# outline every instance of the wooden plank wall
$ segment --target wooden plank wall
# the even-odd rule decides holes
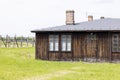
[[[90,33],[86,33],[80,32],[82,33],[72,33],[72,51],[70,52],[64,52],[60,51],[56,52],[51,52],[47,51],[50,49],[48,49],[49,45],[48,34],[41,34],[37,33],[36,36],[36,59],[41,59],[48,60],[46,59],[53,60],[74,60],[91,61],[107,61],[116,60],[114,59],[118,60],[119,59],[120,61],[120,53],[112,53],[111,49],[112,43],[112,33],[105,32],[99,33],[93,33],[97,35],[97,37],[95,38],[97,38],[95,42],[91,42],[91,44],[87,43],[87,35]],[[59,33],[59,36],[61,36],[61,33]],[[61,46],[61,44],[59,43],[60,45],[58,46]],[[94,48],[96,49],[93,49]],[[93,51],[94,50],[96,51]]]
[[[48,49],[47,44],[48,46],[48,40],[47,42],[48,38],[47,40],[48,36],[47,34],[42,34],[36,33],[36,59],[48,59],[48,54],[47,53]]]
[[[49,35],[47,34],[41,34],[37,33],[36,36],[36,59],[49,60],[47,59],[52,60],[71,60],[72,58],[72,52],[66,52],[68,53],[60,51],[57,52],[55,51],[56,52],[52,51],[54,52],[49,51],[49,37],[48,39]],[[59,37],[59,41],[60,42],[61,39]],[[59,43],[59,44],[60,47],[61,45],[61,43]],[[59,36],[62,34],[58,34]]]
[[[112,46],[108,46],[112,44],[111,43],[110,41],[112,41],[108,39],[110,38],[111,39],[109,35],[107,34],[109,33],[98,33],[98,59],[102,60],[103,61],[109,61],[110,56],[110,52],[111,53],[109,49],[112,49],[110,47]]]
[[[72,60],[72,54],[70,53],[60,52],[62,53],[56,52],[49,52],[49,60],[55,60],[60,61],[58,60],[63,61],[67,61],[70,60],[68,61]],[[60,55],[61,53],[61,57]]]
[[[73,52],[75,61],[76,60],[80,60],[78,59],[83,57],[83,55],[81,54],[82,50],[82,46],[83,46],[81,41],[83,40],[81,40],[82,38],[81,34],[75,33],[73,35]]]
[[[110,47],[111,43],[111,39],[107,39],[111,37],[107,34],[109,33],[93,33],[96,34],[96,38],[97,38],[95,42],[93,41],[90,42],[92,43],[87,42],[87,35],[91,33],[74,33],[73,36],[74,36],[73,41],[73,45],[74,51],[73,49],[74,58],[77,59],[86,61],[90,61],[90,57],[92,59],[96,59],[98,62],[99,60],[108,61],[110,58],[110,49],[111,49]],[[95,48],[96,46],[96,50]]]

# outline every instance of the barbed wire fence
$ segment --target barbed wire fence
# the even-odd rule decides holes
[[[35,37],[28,37],[30,36],[26,37],[22,36],[16,36],[16,35],[13,37],[8,36],[10,35],[2,36],[0,34],[0,48],[5,48],[3,47],[10,48],[14,48],[27,47],[35,47]]]

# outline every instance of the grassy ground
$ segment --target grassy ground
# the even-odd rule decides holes
[[[35,60],[34,57],[34,48],[0,48],[0,80],[120,80],[120,64],[108,63],[92,63],[74,62],[65,62],[49,61]]]

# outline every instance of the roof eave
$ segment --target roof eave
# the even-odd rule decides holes
[[[68,31],[64,30],[66,31],[62,30],[64,31],[30,31],[33,33],[40,33],[53,32],[120,32],[120,30],[74,30]]]

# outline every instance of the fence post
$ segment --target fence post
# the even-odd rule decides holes
[[[34,38],[34,36],[32,42],[32,47],[34,47],[34,41],[35,43]]]
[[[28,48],[29,37],[28,35],[26,42],[27,40],[27,46]]]
[[[23,37],[22,35],[21,38],[21,46],[22,48]]]
[[[8,47],[10,47],[10,42],[11,44],[10,37],[10,36],[8,36]]]
[[[16,36],[15,34],[15,39],[14,37],[17,47],[19,47]]]
[[[6,47],[8,47],[8,35],[6,35]]]
[[[15,40],[13,36],[13,49],[15,46]]]
[[[1,39],[5,47],[6,47],[6,43],[5,43],[3,38],[2,37],[1,35],[0,37]]]

